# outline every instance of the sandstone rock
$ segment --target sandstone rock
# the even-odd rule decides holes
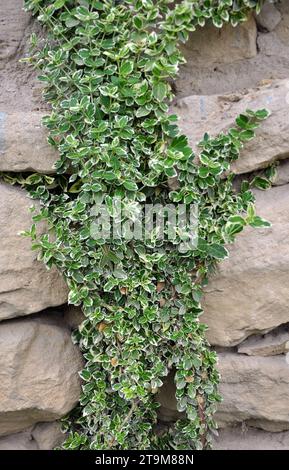
[[[60,446],[65,439],[65,434],[61,430],[61,426],[59,422],[56,421],[51,423],[39,423],[32,429],[31,434],[33,438],[36,442],[39,450],[49,450],[53,449],[58,446]]]
[[[217,63],[225,63],[237,61],[246,58],[250,58],[256,56],[257,52],[256,44],[257,30],[254,18],[251,16],[247,22],[241,24],[234,28],[230,25],[225,25],[220,29],[208,24],[204,28],[200,28],[191,34],[188,42],[182,47],[182,51],[187,61],[199,67],[206,66],[211,66]]]
[[[45,129],[41,124],[43,113],[39,112],[16,112],[8,113],[2,112],[0,115],[0,171],[8,171],[19,172],[32,171],[49,174],[55,172],[53,165],[59,157],[56,151],[47,141],[47,133]]]
[[[267,1],[263,7],[259,15],[256,15],[255,18],[258,26],[262,29],[264,29],[268,31],[273,31],[278,25],[282,19],[281,13],[279,11],[273,4]]]
[[[80,383],[78,372],[82,367],[81,355],[77,347],[72,344],[70,332],[65,326],[63,320],[59,319],[59,314],[43,313],[29,318],[7,321],[0,324],[0,435],[6,435],[20,431],[40,421],[54,421],[67,413],[74,407],[78,400],[80,392]],[[44,444],[46,438],[42,437]]]
[[[58,446],[62,443],[66,436],[61,432],[60,428],[60,424],[57,422],[53,422],[51,423],[41,423],[37,424],[33,427],[21,432],[0,438],[0,450],[51,450]]]
[[[0,183],[0,281],[0,320],[28,314],[42,310],[50,306],[61,305],[67,301],[67,288],[61,276],[55,269],[47,270],[42,262],[37,261],[37,253],[31,250],[31,241],[19,235],[21,231],[29,229],[32,223],[29,208],[34,202],[26,196],[25,192],[15,187]]]
[[[289,450],[289,431],[272,433],[257,429],[251,428],[242,428],[240,425],[239,426],[221,429],[218,437],[213,437],[213,450]]]
[[[36,442],[31,434],[30,430],[29,430],[7,436],[5,436],[0,438],[0,451],[13,450],[38,450],[38,446]]]
[[[10,0],[6,2],[2,1],[0,5],[0,61],[6,60],[12,57],[16,52],[23,37],[26,28],[30,20],[30,15],[23,11],[23,0]],[[17,15],[15,15],[15,11],[17,11]]]
[[[244,94],[237,93],[220,96],[215,95],[205,96],[190,96],[179,100],[171,107],[171,111],[179,115],[180,119],[179,123],[181,129],[188,137],[191,145],[196,151],[198,143],[206,132],[213,136],[228,129],[234,125],[237,116],[249,108],[255,110],[267,108],[273,113],[267,120],[263,122],[254,139],[246,144],[239,159],[232,166],[232,170],[238,174],[250,172],[267,166],[274,161],[285,158],[289,156],[289,121],[288,117],[289,95],[289,80],[277,80],[275,81],[265,81],[263,85],[253,90],[249,90]]]
[[[223,402],[219,405],[216,420],[219,426],[224,427],[244,422],[250,425],[266,430],[276,432],[289,429],[289,365],[284,356],[266,357],[251,357],[230,352],[218,353],[219,360],[218,367],[221,374],[221,383],[219,389]],[[175,387],[172,373],[165,382],[157,397],[158,401],[161,405],[159,416],[162,421],[174,421],[182,416],[177,412],[175,396]]]
[[[284,58],[285,62],[288,57],[289,31],[288,24],[289,26],[289,15],[288,0],[282,0],[278,6],[278,11],[280,11],[281,21],[279,21],[277,26],[274,27],[274,31],[266,34],[259,34],[257,40],[259,52],[261,54],[265,57],[268,56],[274,60],[275,57],[278,57],[280,63],[280,58]],[[267,22],[269,21],[276,22],[279,14],[275,12],[275,14],[267,17]],[[273,5],[266,7],[269,8],[274,8]]]
[[[282,326],[264,336],[254,336],[250,337],[238,346],[238,352],[242,354],[246,354],[252,356],[270,356],[282,354],[289,352],[289,329],[288,324],[286,327]]]
[[[205,293],[203,305],[204,313],[201,320],[210,326],[207,335],[211,344],[223,346],[234,346],[252,334],[265,333],[288,321],[289,288],[288,284],[289,268],[289,247],[288,243],[289,223],[289,193],[287,185],[273,188],[267,191],[256,191],[257,211],[259,215],[271,221],[272,227],[265,229],[246,228],[244,232],[238,236],[235,243],[229,247],[230,257],[220,264],[217,274],[212,276]]]
[[[219,425],[223,427],[245,421],[250,425],[258,427],[265,430],[277,432],[289,429],[289,365],[284,356],[265,357],[250,357],[238,354],[230,353],[220,353],[218,366],[221,376],[220,392],[224,399],[219,406],[216,418]]]

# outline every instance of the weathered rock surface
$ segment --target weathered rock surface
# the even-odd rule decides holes
[[[208,25],[204,28],[200,28],[191,34],[189,40],[182,48],[187,61],[197,66],[206,63],[211,66],[217,63],[225,63],[238,61],[245,58],[248,59],[256,56],[257,52],[256,40],[257,34],[256,24],[252,15],[248,21],[234,28],[230,25],[225,25],[220,29],[216,28],[212,25]]]
[[[225,398],[220,405],[216,415],[216,419],[219,425],[223,427],[245,421],[249,424],[266,430],[275,432],[289,429],[289,365],[284,356],[264,357],[248,357],[240,354],[228,353],[219,353],[219,361],[218,365],[221,376],[220,394]]]
[[[28,314],[39,311],[51,306],[61,305],[67,301],[67,288],[60,274],[54,269],[48,271],[42,262],[37,261],[37,253],[31,251],[31,241],[19,235],[21,231],[29,229],[32,223],[29,208],[34,202],[26,196],[25,192],[15,187],[0,183],[0,306],[0,320]]]
[[[32,171],[49,174],[55,172],[53,165],[59,157],[57,152],[47,141],[47,133],[45,129],[41,124],[43,112],[26,112],[8,113],[2,112],[0,115],[0,171],[8,171],[19,172]]]
[[[49,450],[53,449],[61,444],[65,438],[65,436],[61,431],[59,422],[53,422],[51,423],[41,423],[37,424],[33,427],[19,433],[14,434],[0,438],[0,450]]]
[[[257,212],[272,223],[272,227],[265,229],[246,228],[244,232],[238,236],[235,243],[229,247],[230,257],[220,264],[218,271],[215,276],[212,276],[206,290],[203,304],[204,310],[202,321],[210,326],[207,335],[211,344],[222,346],[234,346],[252,334],[267,332],[280,325],[288,322],[289,288],[288,284],[289,268],[289,247],[288,243],[289,223],[289,193],[287,185],[273,188],[267,191],[256,191],[256,200]]]
[[[43,313],[29,318],[6,321],[0,324],[0,435],[6,435],[20,431],[40,421],[53,421],[63,416],[74,407],[78,400],[80,392],[80,383],[78,372],[82,366],[81,354],[76,346],[72,344],[70,332],[65,326],[58,313]]]
[[[11,450],[38,450],[38,446],[36,441],[34,440],[30,431],[22,431],[24,432],[13,434],[8,436],[0,437],[0,451]]]
[[[37,443],[39,450],[48,450],[53,449],[57,446],[61,445],[61,444],[65,439],[65,434],[61,430],[61,426],[59,422],[52,422],[50,423],[39,423],[32,429],[31,433],[33,438]]]
[[[199,31],[193,36],[189,48],[184,52],[188,60],[186,64],[181,67],[179,77],[176,84],[177,91],[179,96],[222,94],[250,88],[257,86],[263,79],[279,79],[288,78],[289,58],[289,7],[288,0],[281,0],[276,3],[276,9],[281,13],[281,21],[271,33],[259,27],[257,39],[258,51],[256,55],[250,58],[240,58],[235,61],[236,48],[233,40],[226,42],[226,48],[219,46],[219,36],[210,46],[210,54],[212,58],[209,61],[207,56],[203,56],[202,50],[206,49],[207,39],[209,35],[209,26],[205,26],[202,31],[204,41],[199,43],[199,52],[195,51],[191,58],[190,47],[194,52],[193,38],[196,42]],[[256,28],[252,22],[252,33]],[[244,54],[247,50],[244,45]],[[226,33],[230,36],[230,30]],[[223,50],[227,51],[222,55]]]
[[[228,352],[218,354],[219,359],[218,366],[221,376],[220,392],[224,401],[219,405],[216,419],[219,426],[223,427],[245,422],[250,425],[266,430],[275,432],[289,429],[289,365],[284,356],[266,357],[249,357],[244,355]],[[159,416],[162,421],[174,421],[180,417],[180,413],[176,412],[175,387],[172,373],[165,382],[157,397],[160,404]]]
[[[271,332],[266,335],[255,335],[250,337],[238,346],[238,352],[242,354],[246,354],[252,356],[270,356],[284,354],[289,351],[289,327],[287,324],[286,326],[282,326]]]
[[[23,0],[10,0],[7,2],[1,2],[0,9],[0,60],[6,60],[12,57],[16,52],[23,37],[26,28],[30,20],[30,15],[23,11]],[[15,11],[17,11],[17,15],[15,15]]]
[[[258,26],[262,29],[268,31],[273,31],[278,25],[282,19],[281,13],[280,12],[276,7],[276,6],[271,3],[270,4],[268,0],[267,1],[262,8],[260,14],[256,15],[255,18]]]
[[[219,436],[213,438],[213,449],[216,450],[289,450],[289,431],[272,433],[257,429],[238,426],[235,427],[231,427],[227,429],[221,429],[219,432]]]
[[[264,108],[269,108],[272,114],[267,120],[263,122],[254,139],[246,144],[239,159],[232,166],[233,171],[238,174],[245,173],[268,166],[273,161],[289,157],[289,119],[288,115],[289,97],[289,80],[269,81],[264,85],[243,94],[237,93],[220,96],[216,95],[204,96],[191,96],[178,100],[171,110],[180,116],[180,128],[188,137],[193,148],[197,151],[197,144],[206,132],[213,136],[225,131],[234,126],[236,117],[247,109],[257,110]]]

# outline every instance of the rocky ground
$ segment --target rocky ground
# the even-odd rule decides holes
[[[288,246],[289,224],[289,120],[289,1],[283,0],[275,7],[268,4],[261,15],[234,29],[229,26],[220,31],[209,27],[193,34],[184,49],[187,61],[176,84],[177,94],[171,110],[180,114],[180,124],[194,148],[205,131],[215,134],[231,126],[237,114],[247,108],[271,108],[272,114],[259,131],[256,139],[246,147],[234,168],[235,174],[248,176],[276,161],[280,161],[273,188],[264,192],[256,190],[258,213],[272,222],[272,228],[264,230],[247,229],[230,249],[230,258],[223,263],[209,284],[205,295],[203,320],[209,325],[208,338],[218,352],[222,380],[220,390],[224,398],[217,415],[220,431],[214,442],[215,449],[289,449],[289,304],[289,250]],[[76,405],[80,392],[78,373],[82,363],[81,355],[70,339],[70,332],[81,320],[81,312],[67,307],[67,287],[56,270],[47,271],[30,249],[30,241],[19,236],[19,232],[30,227],[31,215],[28,211],[31,203],[24,191],[0,182],[0,437],[0,449],[52,449],[63,439],[57,420]],[[29,15],[21,10],[22,0],[3,0],[0,7],[0,171],[32,171],[51,173],[56,156],[46,142],[46,133],[39,123],[47,108],[41,97],[41,90],[34,71],[18,60],[28,54],[28,36],[36,27]],[[159,394],[161,421],[167,422],[177,417],[173,383],[170,376]]]

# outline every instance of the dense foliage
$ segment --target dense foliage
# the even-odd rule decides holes
[[[65,275],[69,289],[69,303],[81,306],[86,318],[75,335],[85,358],[85,367],[80,374],[83,381],[83,390],[79,406],[67,420],[69,436],[63,447],[71,449],[204,449],[209,447],[209,430],[215,427],[213,416],[219,397],[217,392],[218,376],[215,353],[211,351],[204,335],[206,327],[199,322],[202,288],[216,263],[227,256],[226,247],[246,225],[267,226],[267,222],[256,216],[249,185],[244,183],[239,194],[232,189],[232,176],[227,177],[231,162],[237,159],[243,143],[253,138],[258,122],[268,116],[267,110],[247,111],[237,119],[236,127],[214,138],[206,135],[200,145],[200,154],[197,160],[184,137],[179,134],[175,116],[168,115],[168,104],[173,96],[170,84],[184,60],[178,46],[188,39],[189,32],[211,20],[217,28],[230,21],[234,25],[246,20],[249,10],[260,8],[260,2],[251,0],[184,0],[175,5],[171,0],[26,0],[25,4],[48,29],[48,41],[39,45],[32,62],[41,69],[40,79],[45,85],[45,99],[52,105],[52,113],[43,120],[50,131],[49,141],[60,153],[54,176],[36,174],[17,178],[41,204],[41,212],[34,217],[35,222],[47,219],[54,233],[37,237],[35,224],[29,233],[44,262],[50,267],[54,265]],[[160,239],[155,229],[143,239],[108,239],[91,237],[91,225],[95,215],[91,209],[102,202],[113,218],[115,196],[121,201],[123,222],[132,223],[141,203],[198,205],[198,245],[185,250],[178,250],[183,235],[176,231],[174,240]],[[170,370],[175,370],[176,396],[182,418],[164,433],[156,433],[157,409],[156,394]],[[37,48],[37,38],[33,35],[32,42]]]

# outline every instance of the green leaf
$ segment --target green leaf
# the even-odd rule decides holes
[[[212,245],[208,245],[207,250],[208,254],[213,257],[221,260],[227,258],[229,255],[227,250],[223,245],[215,244],[210,244]]]
[[[263,110],[259,110],[255,112],[255,116],[259,119],[262,120],[266,119],[270,116],[271,112],[270,111],[266,109],[261,109]]]
[[[137,191],[138,189],[138,188],[137,184],[133,181],[126,180],[123,184],[126,189],[130,191]]]
[[[250,226],[257,228],[266,228],[271,227],[271,223],[268,221],[258,216],[255,216],[250,222]]]
[[[61,8],[65,5],[66,1],[67,0],[56,0],[53,4],[53,8],[56,10]]]
[[[166,83],[162,82],[157,82],[159,83],[154,84],[152,89],[154,98],[156,98],[159,102],[163,101],[166,96],[167,92],[167,87]]]
[[[141,18],[137,16],[134,16],[133,20],[134,24],[137,29],[141,29],[143,26],[143,22]]]
[[[271,186],[271,182],[266,178],[258,177],[258,176],[254,178],[251,184],[257,188],[263,190],[269,189]]]
[[[246,225],[246,220],[242,217],[238,215],[234,215],[236,216],[230,216],[228,220],[228,222],[229,222],[233,224],[240,224],[244,226]]]
[[[120,75],[125,77],[132,73],[133,69],[134,69],[134,65],[133,61],[126,61],[122,63],[120,67]]]

